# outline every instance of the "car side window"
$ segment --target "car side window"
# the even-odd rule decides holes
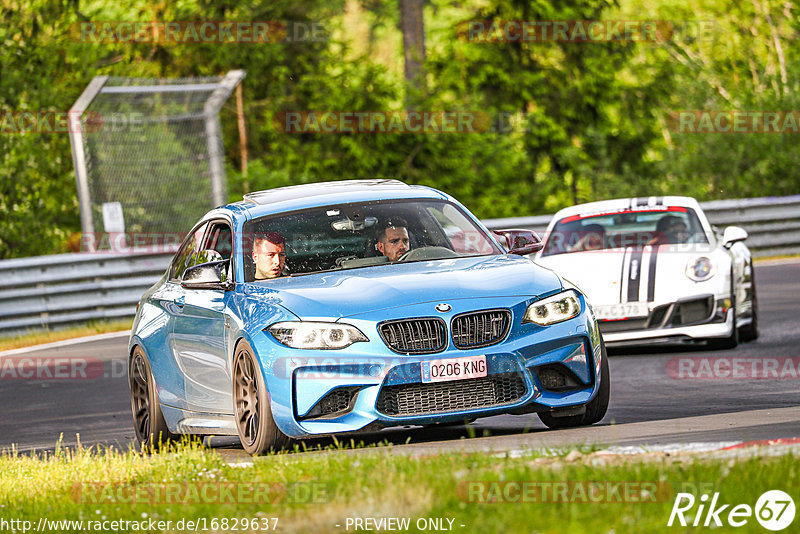
[[[203,242],[202,250],[214,250],[218,252],[224,260],[229,260],[232,252],[232,236],[230,227],[225,223],[216,221],[211,223]]]
[[[169,281],[180,281],[185,270],[194,265],[196,258],[203,236],[208,225],[207,223],[203,223],[189,234],[174,258],[170,268]]]
[[[201,251],[213,251],[219,254],[219,257],[228,262],[223,270],[223,275],[224,279],[228,279],[228,274],[232,272],[231,266],[232,244],[232,233],[230,227],[226,222],[218,221],[211,221],[202,242]],[[205,258],[200,255],[197,263],[205,261],[214,261]]]

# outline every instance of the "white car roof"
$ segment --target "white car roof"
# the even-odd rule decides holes
[[[578,215],[583,216],[605,213],[623,211],[671,206],[685,207],[694,209],[703,220],[702,210],[695,198],[679,196],[653,196],[651,197],[637,197],[599,201],[576,205],[559,210],[553,217],[551,224],[565,217]]]

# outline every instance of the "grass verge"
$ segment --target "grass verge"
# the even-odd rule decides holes
[[[62,451],[37,457],[9,454],[0,455],[0,519],[27,521],[35,527],[41,519],[83,521],[84,532],[91,521],[146,521],[153,531],[181,532],[193,530],[186,521],[198,521],[198,531],[262,532],[276,528],[280,532],[354,532],[354,518],[409,518],[409,531],[430,530],[433,524],[456,532],[627,533],[674,532],[667,524],[677,491],[697,496],[719,492],[719,504],[732,504],[720,518],[724,521],[733,505],[744,504],[754,507],[761,493],[778,488],[798,498],[798,458],[791,455],[743,458],[735,460],[663,455],[656,460],[571,452],[565,456],[466,454],[446,454],[412,458],[381,449],[359,453],[281,454],[257,459],[253,465],[229,466],[214,451],[206,450],[196,443],[183,443],[174,450],[149,456],[111,451]],[[736,532],[765,532],[754,516]],[[77,526],[48,524],[51,531],[78,532]],[[684,516],[692,522],[697,514],[697,505]],[[137,531],[129,525],[116,525],[118,531]],[[725,525],[719,532],[735,530]]]
[[[0,337],[0,351],[13,349],[64,340],[105,333],[127,330],[131,329],[132,319],[111,321],[98,321],[62,329],[33,330],[10,336]]]

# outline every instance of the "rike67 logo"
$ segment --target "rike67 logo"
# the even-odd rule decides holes
[[[796,510],[794,500],[786,493],[779,490],[769,490],[760,496],[753,507],[747,504],[738,504],[734,506],[721,503],[719,492],[715,492],[710,499],[708,494],[701,495],[699,499],[689,493],[677,493],[667,525],[672,526],[676,523],[681,526],[701,526],[714,528],[725,526],[740,527],[746,525],[754,515],[760,525],[766,529],[773,531],[780,531],[786,529],[793,522]]]

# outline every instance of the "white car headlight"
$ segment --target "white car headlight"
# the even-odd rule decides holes
[[[699,282],[707,280],[714,276],[716,273],[716,267],[711,259],[704,256],[702,256],[689,261],[686,268],[686,276],[692,280]]]
[[[580,300],[576,291],[571,289],[532,303],[527,309],[522,320],[523,323],[530,322],[544,326],[564,321],[575,317],[581,313],[581,305]]]
[[[267,329],[277,341],[289,347],[301,349],[342,349],[356,342],[368,341],[367,337],[358,329],[352,325],[336,323],[314,322],[299,322],[292,321],[276,323]]]

